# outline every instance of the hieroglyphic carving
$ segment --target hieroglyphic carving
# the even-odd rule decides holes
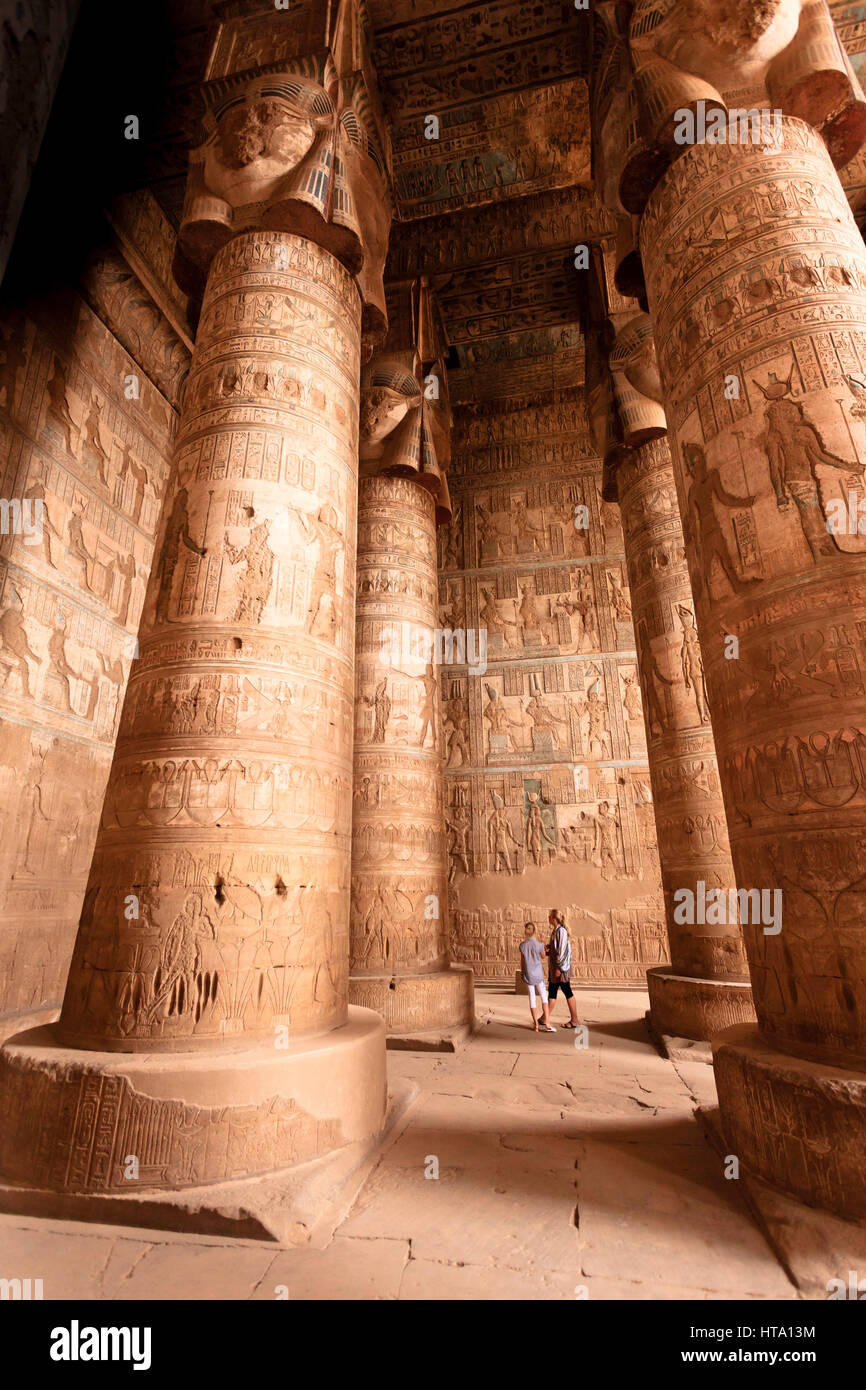
[[[130,1192],[128,1156],[134,1153],[139,1161],[135,1188],[146,1191],[172,1190],[268,1172],[316,1157],[340,1144],[340,1122],[312,1116],[291,1100],[276,1094],[259,1103],[211,1106],[145,1094],[126,1076],[84,1070],[72,1071],[62,1089],[48,1064],[36,1072],[4,1053],[0,1061],[0,1090],[8,1117],[0,1144],[0,1164],[7,1179],[72,1192]]]
[[[564,911],[572,943],[572,980],[588,983],[641,984],[648,967],[656,966],[666,958],[667,944],[663,913],[657,903],[635,903],[626,908],[588,910],[583,900],[577,902],[564,898],[554,904]],[[524,923],[535,920],[544,934],[551,901],[537,898],[533,901],[512,901],[500,907],[459,908],[454,915],[451,931],[451,952],[454,960],[471,966],[479,978],[511,981],[520,962],[519,945],[525,938]]]
[[[581,884],[583,907],[606,918],[612,902],[625,913],[639,902],[653,907],[633,920],[640,944],[636,955],[621,954],[619,938],[611,937],[610,958],[617,970],[596,968],[605,952],[587,954],[582,977],[639,980],[642,962],[660,963],[666,950],[645,747],[634,729],[642,721],[618,509],[601,498],[599,462],[586,435],[582,401],[575,395],[563,401],[476,415],[457,412],[461,468],[453,480],[456,524],[444,535],[441,548],[440,611],[443,624],[455,613],[487,630],[487,670],[478,675],[465,668],[443,671],[453,959],[473,963],[481,976],[511,977],[526,915],[514,918],[514,938],[509,948],[495,946],[496,922],[514,897],[514,878],[537,906],[518,909],[545,924],[548,907],[573,902],[575,877]],[[551,478],[544,451],[554,445],[572,461]],[[513,459],[499,460],[505,441],[515,439]],[[648,924],[661,927],[658,946]],[[491,940],[467,941],[470,924],[474,935]]]
[[[438,679],[432,663],[433,633],[436,623],[436,566],[435,505],[432,495],[409,478],[374,476],[362,479],[359,508],[358,593],[356,616],[356,705],[351,928],[351,976],[438,971],[445,967],[446,872]],[[399,575],[421,581],[420,591],[399,584]],[[375,578],[384,572],[398,580],[387,587]]]
[[[32,1010],[59,1002],[83,895],[151,558],[160,506],[167,482],[174,414],[158,391],[82,300],[70,295],[4,312],[4,351],[0,421],[6,447],[0,473],[0,496],[30,506],[34,535],[11,529],[0,538],[0,975],[0,1014]],[[139,372],[139,396],[130,399],[123,386],[131,372]]]

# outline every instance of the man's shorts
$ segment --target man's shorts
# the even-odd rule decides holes
[[[546,985],[542,982],[536,985],[527,982],[530,1006],[531,1010],[535,1008],[535,992],[538,990],[541,1002],[545,1003],[549,1001]]]
[[[549,981],[549,995],[550,1001],[555,1001],[559,990],[561,989],[565,998],[570,1000],[573,996],[573,992],[569,981]]]

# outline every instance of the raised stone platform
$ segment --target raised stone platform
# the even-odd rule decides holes
[[[0,1051],[0,1176],[6,1187],[5,1209],[77,1217],[85,1206],[89,1219],[130,1221],[131,1215],[112,1217],[106,1209],[114,1202],[139,1204],[134,1220],[175,1229],[214,1230],[208,1209],[228,1209],[201,1192],[266,1174],[279,1175],[352,1145],[364,1151],[381,1136],[386,1108],[384,1028],[380,1017],[368,1010],[350,1009],[348,1023],[330,1032],[280,1046],[221,1053],[93,1053],[61,1047],[53,1024],[16,1035]],[[97,1196],[100,1215],[90,1214]]]
[[[866,1268],[866,1224],[847,1221],[772,1188],[746,1171],[741,1169],[737,1187],[773,1251],[795,1285],[805,1297],[816,1300],[860,1300],[862,1293],[855,1287]],[[728,1154],[718,1106],[705,1106],[697,1112],[704,1125],[710,1142],[724,1161]]]
[[[750,981],[708,979],[677,974],[669,966],[652,967],[645,972],[650,1001],[651,1025],[657,1035],[686,1039],[709,1040],[717,1033],[734,1025],[753,1023],[755,1018]]]
[[[851,1220],[866,1220],[866,1074],[796,1058],[771,1047],[753,1026],[743,1025],[726,1030],[713,1039],[713,1062],[727,1152],[735,1154],[748,1173],[805,1202],[822,1207]]]
[[[349,999],[353,1004],[374,1010],[384,1018],[388,1037],[388,1048],[411,1049],[415,1039],[420,1050],[453,1051],[471,1032],[474,1021],[474,979],[471,967],[453,965],[447,970],[415,975],[351,975],[349,981]]]

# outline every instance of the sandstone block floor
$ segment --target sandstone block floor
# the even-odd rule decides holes
[[[643,991],[579,990],[578,1014],[590,1027],[588,1050],[576,1049],[569,1030],[546,1036],[529,1031],[527,998],[484,987],[476,991],[478,1033],[457,1055],[389,1052],[390,1075],[409,1078],[421,1089],[416,1103],[368,1172],[348,1213],[322,1247],[289,1249],[268,1243],[0,1216],[0,1277],[43,1278],[44,1299],[274,1299],[283,1285],[291,1299],[516,1300],[576,1299],[796,1299],[800,1297],[768,1245],[696,1118],[695,1106],[714,1102],[712,1068],[697,1061],[674,1064],[659,1057],[642,1021],[648,1002]],[[553,1023],[567,1020],[565,1001],[558,1000]]]

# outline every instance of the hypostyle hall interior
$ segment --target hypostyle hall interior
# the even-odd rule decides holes
[[[129,9],[97,0],[24,0],[0,13],[7,101],[0,114],[0,1031],[0,1293],[51,1300],[823,1300],[866,1296],[866,259],[866,5],[814,0],[180,0]]]

